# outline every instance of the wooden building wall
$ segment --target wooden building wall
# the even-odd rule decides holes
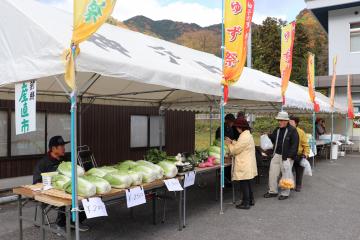
[[[132,107],[101,105],[92,105],[82,114],[82,135],[83,145],[89,145],[92,150],[99,165],[103,165],[114,164],[122,160],[132,159],[135,160],[142,159],[147,149],[145,148],[138,148],[134,149],[130,148],[130,119],[131,115],[145,115],[154,116],[158,115],[158,109],[145,107]],[[180,152],[193,152],[195,143],[195,114],[191,112],[167,111],[165,116],[166,142],[165,151],[170,155],[174,155]],[[35,164],[43,155],[32,155],[30,156],[16,156],[0,157],[0,178],[6,178],[31,175]],[[69,113],[69,104],[61,103],[43,103],[41,102],[37,104],[37,110],[48,113]],[[14,108],[14,102],[10,101],[0,100],[0,110],[9,112],[9,118]],[[10,133],[10,128],[8,133],[8,143],[10,143]],[[7,151],[11,153],[9,146]],[[8,119],[13,122],[14,119]],[[83,109],[87,109],[85,105]]]

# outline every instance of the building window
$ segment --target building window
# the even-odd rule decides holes
[[[131,137],[130,143],[130,147],[132,148],[147,147],[148,145],[148,116],[131,116],[131,128],[130,139]]]
[[[165,118],[158,116],[131,116],[131,121],[130,146],[131,148],[148,147],[160,147],[160,131],[163,133],[161,138],[162,146],[165,146]],[[160,126],[162,127],[161,131],[160,128]]]
[[[46,150],[45,149],[45,113],[36,113],[36,131],[25,134],[20,135],[16,135],[15,130],[15,114],[16,113],[12,112],[11,117],[12,121],[11,122],[11,156],[29,155],[44,154]]]
[[[7,156],[7,152],[8,130],[8,112],[6,111],[0,111],[0,157],[1,157]]]
[[[350,26],[350,48],[351,52],[359,52],[360,54],[360,22],[355,22],[357,23],[351,23]]]
[[[51,137],[59,135],[63,137],[65,141],[70,141],[70,114],[60,114],[48,113],[47,118],[47,143],[48,143]]]
[[[162,131],[161,137],[162,135],[161,140],[162,146],[166,145],[165,144],[165,119],[164,117],[156,116],[151,116],[150,119],[150,147],[159,147],[160,145],[160,126],[162,126],[161,133]],[[162,120],[162,124],[161,122]]]

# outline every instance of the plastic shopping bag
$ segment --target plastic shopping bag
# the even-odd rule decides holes
[[[290,160],[288,159],[284,161],[283,160],[282,169],[281,167],[282,177],[279,183],[279,187],[283,189],[293,189],[295,186],[293,178],[292,170]]]
[[[304,175],[312,176],[312,169],[309,161],[305,158],[303,158],[300,162],[300,166],[304,167]]]
[[[261,136],[260,141],[260,145],[263,150],[268,150],[273,149],[273,144],[268,136],[268,135],[265,134]]]

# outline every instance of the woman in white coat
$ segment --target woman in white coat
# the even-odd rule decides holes
[[[231,153],[235,158],[232,174],[232,181],[236,181],[239,183],[242,194],[242,203],[236,206],[236,208],[241,209],[248,209],[255,204],[254,199],[253,193],[251,185],[251,180],[257,176],[257,168],[255,150],[255,145],[253,137],[250,131],[250,127],[248,123],[245,118],[238,118],[234,123],[234,128],[235,126],[240,135],[238,141],[232,141],[229,139],[225,139],[225,143],[228,147]]]

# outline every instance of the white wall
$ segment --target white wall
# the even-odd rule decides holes
[[[329,75],[332,75],[333,67],[332,60],[335,55],[339,56],[338,57],[337,72],[338,75],[360,74],[360,53],[350,53],[350,23],[360,21],[360,6],[358,7],[348,8],[339,10],[329,11],[329,28],[328,32],[329,38]],[[354,15],[355,11],[359,11],[359,15]]]

